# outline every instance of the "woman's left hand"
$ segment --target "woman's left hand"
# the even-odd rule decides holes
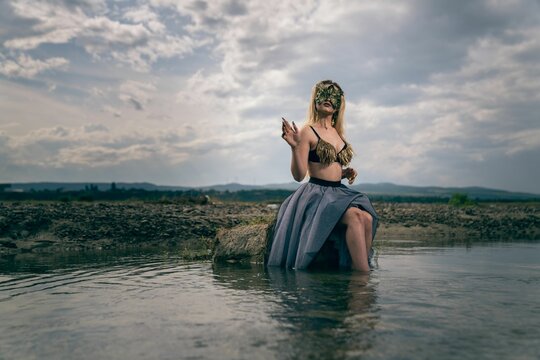
[[[349,185],[350,185],[354,182],[356,177],[357,177],[357,171],[352,168],[344,168],[346,169],[342,169],[342,179],[345,178],[349,179],[348,180]]]

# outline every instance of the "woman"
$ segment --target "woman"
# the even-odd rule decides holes
[[[334,245],[338,250],[340,266],[366,272],[370,270],[372,251],[371,245],[376,232],[378,217],[370,201],[366,195],[341,184],[341,179],[346,178],[351,185],[357,176],[357,172],[348,166],[353,156],[352,146],[343,139],[345,100],[341,87],[330,79],[316,84],[312,91],[307,124],[299,130],[294,122],[282,121],[282,138],[290,145],[292,153],[291,172],[296,181],[302,181],[308,172],[310,176],[309,182],[303,184],[283,202],[279,210],[273,236],[272,245],[268,260],[268,266],[284,266],[288,268],[303,269],[307,268],[327,240],[334,229],[340,234]]]

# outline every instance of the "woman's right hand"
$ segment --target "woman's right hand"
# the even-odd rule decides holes
[[[296,125],[293,120],[292,125],[293,126],[291,126],[286,119],[282,118],[282,138],[293,148],[294,148],[300,144],[300,134],[298,129]]]
[[[352,185],[356,178],[358,174],[357,171],[352,168],[349,167],[349,168],[342,169],[342,174],[341,178],[347,178],[348,180],[349,185]]]

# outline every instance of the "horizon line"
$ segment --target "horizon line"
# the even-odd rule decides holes
[[[86,184],[90,185],[95,184],[110,184],[114,183],[133,184],[148,184],[156,186],[169,187],[179,187],[196,189],[231,185],[236,185],[258,187],[272,186],[286,184],[297,184],[299,185],[307,181],[307,179],[300,182],[293,181],[280,183],[254,184],[249,184],[237,182],[220,183],[211,185],[199,185],[195,186],[189,185],[171,185],[159,184],[148,181],[78,181],[38,181],[16,182],[0,182],[0,185],[25,184],[40,184],[47,183],[70,184]],[[536,192],[487,187],[476,185],[459,186],[423,185],[416,185],[402,184],[386,181],[380,182],[362,182],[357,184],[347,185],[350,187],[362,185],[374,185],[387,184],[397,186],[424,188],[456,188],[460,189],[475,188],[525,194],[536,195],[540,196],[540,192]]]

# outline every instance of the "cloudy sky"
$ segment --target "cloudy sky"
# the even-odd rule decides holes
[[[415,185],[468,186],[473,185],[540,193],[540,2],[535,0],[433,1],[343,1],[131,0],[0,0],[0,182],[61,181],[145,181],[170,185],[206,185],[229,182],[260,184],[293,181],[289,171],[290,149],[280,137],[280,116],[303,123],[312,85],[321,79],[333,79],[342,85],[347,99],[346,136],[357,153],[352,165],[359,171],[359,182],[390,182]]]

